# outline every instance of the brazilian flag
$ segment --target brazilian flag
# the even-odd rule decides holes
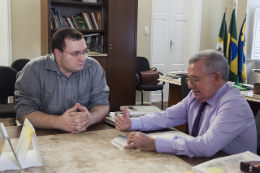
[[[239,82],[238,71],[238,53],[237,40],[237,36],[236,23],[235,8],[232,13],[229,29],[228,37],[227,40],[227,44],[226,57],[228,60],[230,66],[229,79],[227,80],[234,82]]]
[[[245,33],[246,19],[244,19],[240,32],[238,46],[238,66],[239,82],[242,83],[247,83],[246,66],[246,48],[245,37]]]
[[[219,32],[218,39],[217,43],[216,50],[222,53],[223,53],[223,54],[226,58],[226,53],[227,37],[227,26],[225,18],[225,13],[224,13],[221,25]]]

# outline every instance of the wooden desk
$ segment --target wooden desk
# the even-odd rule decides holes
[[[42,136],[51,135],[60,134],[69,133],[62,130],[56,129],[39,129],[35,128],[36,134],[37,137]],[[19,138],[22,128],[22,126],[8,126],[10,127],[5,127],[9,137],[11,139]],[[101,122],[96,124],[89,127],[88,127],[87,131],[92,131],[103,130],[115,128],[112,126],[110,126],[103,122],[103,121]]]
[[[189,158],[185,156],[177,156],[170,154],[161,154],[154,152],[148,152],[137,150],[125,150],[123,151],[112,145],[110,142],[120,134],[124,134],[129,133],[129,131],[121,132],[114,129],[102,122],[92,127],[89,131],[79,134],[66,133],[53,135],[37,136],[38,141],[43,161],[43,166],[39,167],[24,169],[22,172],[90,172],[144,172],[167,172],[182,173],[191,170],[192,166],[196,165],[209,160],[228,155],[223,152],[219,152],[211,158]],[[54,133],[59,131],[54,130],[41,130],[37,129],[36,133],[43,135],[44,131],[48,134]],[[14,136],[19,136],[17,128],[13,127],[7,128],[8,134],[11,130]],[[14,146],[16,146],[19,139],[10,139]],[[20,172],[22,171],[5,171],[8,172]],[[42,133],[38,132],[42,131]]]

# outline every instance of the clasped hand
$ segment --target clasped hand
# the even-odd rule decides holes
[[[68,131],[72,133],[79,133],[87,130],[87,128],[90,124],[91,116],[87,108],[83,106],[82,106],[78,103],[76,103],[75,106],[70,109],[69,109],[61,116],[63,123],[63,130]],[[77,111],[78,109],[79,111],[79,112]]]

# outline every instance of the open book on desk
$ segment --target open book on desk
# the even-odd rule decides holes
[[[171,128],[173,129],[165,132],[158,132],[146,134],[149,136],[155,138],[160,137],[169,138],[171,139],[176,136],[184,136],[186,138],[193,138],[193,137],[186,134],[174,128]],[[124,148],[127,144],[127,132],[122,132],[122,135],[126,136],[126,138],[120,137],[118,137],[112,140],[111,143],[119,148],[119,149],[124,150]]]
[[[120,110],[123,110],[124,107],[127,107],[127,111],[128,115],[132,118],[142,116],[146,114],[146,113],[153,112],[162,112],[162,110],[154,106],[122,106],[121,105]],[[122,111],[118,111],[118,112],[110,112],[109,115],[104,118],[104,121],[112,125],[115,125],[115,120],[116,116],[118,113],[122,114],[123,113]]]

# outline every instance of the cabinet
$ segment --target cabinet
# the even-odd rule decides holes
[[[78,30],[84,34],[99,33],[103,35],[103,49],[104,54],[96,56],[90,56],[98,60],[106,72],[107,82],[110,89],[109,101],[110,103],[110,110],[113,111],[119,110],[120,105],[135,105],[135,74],[137,30],[137,0],[103,0],[103,4],[90,3],[68,0],[41,0],[41,11],[42,45],[42,53],[43,55],[51,52],[50,45],[52,35],[58,29],[51,29],[51,8],[54,7],[58,12],[59,10],[61,16],[66,15],[64,16],[70,17],[83,12],[89,13],[95,11],[102,11],[102,30],[86,30],[80,29]]]

